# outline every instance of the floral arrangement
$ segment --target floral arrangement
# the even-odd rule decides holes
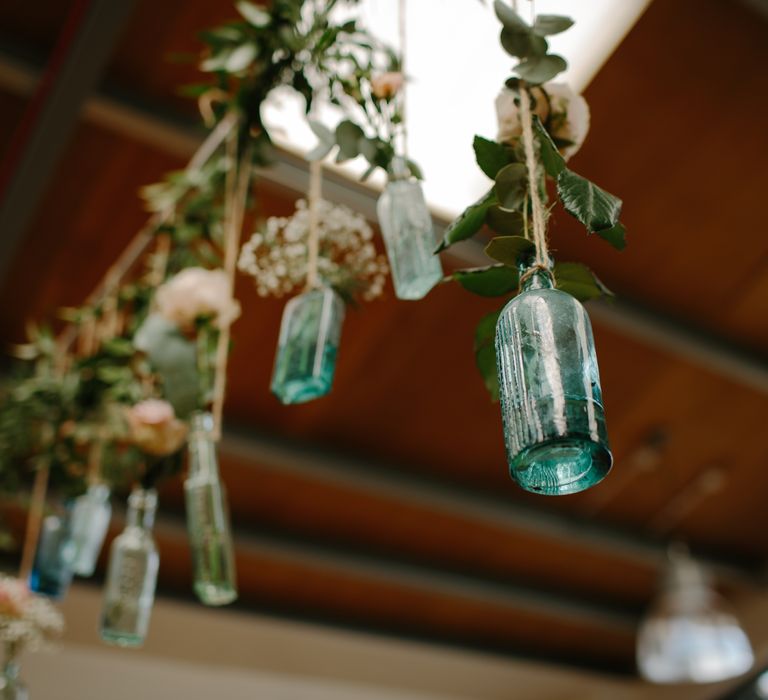
[[[385,256],[378,254],[373,243],[373,232],[364,217],[343,206],[320,200],[317,205],[319,247],[318,270],[320,277],[347,300],[360,299],[367,302],[382,295],[388,269]],[[258,295],[279,297],[299,292],[307,278],[308,256],[307,243],[310,218],[306,200],[298,200],[295,213],[289,217],[271,217],[242,247],[238,264],[240,271],[254,277]]]
[[[0,574],[0,640],[6,644],[11,658],[25,649],[33,650],[40,647],[44,642],[60,635],[64,628],[63,616],[48,599],[32,593],[24,582],[16,578]]]
[[[529,25],[509,4],[494,0],[495,13],[502,25],[500,42],[506,52],[519,60],[496,101],[499,130],[496,141],[476,135],[473,145],[478,166],[493,183],[487,192],[447,227],[437,252],[478,235],[484,238],[485,252],[494,263],[484,267],[455,271],[450,278],[477,295],[504,297],[504,304],[519,291],[520,268],[532,264],[540,246],[534,240],[534,216],[541,216],[540,228],[546,229],[546,220],[557,202],[586,228],[618,250],[624,249],[626,232],[619,220],[622,201],[567,167],[566,162],[581,146],[589,129],[589,109],[585,100],[565,84],[552,81],[568,66],[563,57],[550,53],[547,37],[566,30],[574,23],[570,18],[556,15],[537,15]],[[583,301],[611,293],[589,269],[581,263],[556,261],[550,270],[556,287]],[[500,309],[482,318],[477,327],[474,345],[477,365],[493,398],[499,398],[494,339]],[[527,101],[533,149],[533,169],[523,142],[523,101]],[[529,187],[530,172],[535,172],[537,187]],[[534,189],[541,201],[537,208],[531,200]],[[556,203],[547,202],[550,192],[554,192]],[[536,263],[549,268],[549,260]],[[488,241],[487,230],[493,234]]]

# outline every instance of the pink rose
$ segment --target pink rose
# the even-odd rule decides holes
[[[182,329],[189,329],[199,317],[210,317],[218,328],[226,326],[235,320],[240,314],[240,305],[232,296],[232,292],[226,273],[220,269],[210,270],[193,266],[183,270],[158,288],[155,299],[159,314],[178,325]]]
[[[371,77],[371,86],[374,97],[387,100],[395,96],[400,90],[404,83],[404,75],[400,72],[386,72]]]
[[[187,427],[185,423],[177,419],[173,407],[167,401],[155,399],[147,399],[127,409],[126,416],[132,442],[138,446],[143,452],[156,456],[163,456],[171,454],[177,451],[185,441],[187,433]]]

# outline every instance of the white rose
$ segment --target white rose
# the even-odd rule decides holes
[[[229,281],[225,272],[220,269],[212,270],[196,267],[183,270],[158,288],[156,295],[156,303],[159,314],[183,328],[190,328],[198,317],[211,317],[216,325],[221,328],[235,320],[240,314],[240,304],[232,298]]]
[[[176,418],[173,407],[167,401],[156,399],[148,399],[126,409],[125,413],[129,428],[132,442],[138,446],[145,453],[157,456],[164,456],[175,452],[182,446],[187,434],[187,425]]]

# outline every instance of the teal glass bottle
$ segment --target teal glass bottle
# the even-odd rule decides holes
[[[506,305],[499,316],[496,331],[496,348],[501,406],[508,464],[511,476],[523,489],[540,494],[557,495],[576,493],[597,484],[610,470],[612,459],[607,438],[598,369],[590,320],[582,305],[570,295],[554,288],[550,271],[531,268],[521,272],[521,292]]]
[[[57,599],[63,598],[68,590],[73,577],[74,548],[71,536],[71,503],[67,503],[60,512],[50,514],[42,520],[33,566],[29,578],[29,586],[32,591]]]
[[[18,659],[19,647],[18,643],[6,642],[5,647],[5,655],[4,664],[0,673],[0,700],[28,700],[29,696],[26,686],[20,679],[20,665]]]
[[[110,491],[106,484],[96,483],[90,485],[85,493],[76,499],[73,508],[71,534],[74,550],[74,560],[73,565],[74,573],[83,577],[88,577],[92,576],[107,533],[111,516]]]
[[[270,389],[283,404],[296,404],[322,397],[330,391],[333,381],[345,309],[344,301],[331,287],[323,286],[305,292],[293,298],[287,303],[283,314],[276,357]]]
[[[401,158],[394,158],[389,171],[389,180],[377,203],[377,216],[389,261],[396,297],[406,300],[422,299],[442,278],[443,272],[439,256],[433,253],[436,243],[431,216],[424,197],[420,182],[411,176],[405,161]]]
[[[146,638],[155,594],[159,557],[151,532],[157,505],[157,493],[152,489],[135,488],[128,499],[127,525],[124,530],[112,543],[105,587],[100,634],[104,641],[122,646],[133,647],[141,646]]]
[[[213,416],[206,412],[197,412],[191,416],[188,443],[188,476],[184,483],[188,532],[192,556],[195,593],[204,604],[214,606],[224,605],[233,602],[237,597],[235,562],[230,521],[225,489],[220,479],[215,442],[213,436]]]

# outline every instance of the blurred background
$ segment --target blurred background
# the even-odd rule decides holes
[[[101,647],[96,631],[100,594],[96,585],[77,584],[63,606],[69,628],[60,649],[25,659],[25,675],[35,699],[259,697],[270,698],[761,698],[751,681],[768,661],[768,595],[766,591],[768,460],[768,239],[758,213],[768,182],[762,158],[768,151],[768,3],[756,0],[656,0],[623,18],[601,66],[580,76],[593,115],[590,134],[573,166],[622,198],[630,243],[622,255],[583,235],[571,219],[555,217],[551,236],[557,256],[587,262],[617,295],[615,303],[590,303],[616,467],[604,484],[574,497],[544,498],[518,490],[507,476],[498,406],[490,402],[473,364],[472,337],[477,320],[497,304],[443,284],[420,303],[399,302],[391,296],[349,316],[332,395],[305,406],[283,406],[267,391],[283,302],[260,299],[244,277],[236,287],[244,312],[236,324],[221,458],[235,529],[240,599],[231,609],[213,612],[193,604],[180,483],[162,491],[156,535],[161,556],[159,598],[148,645],[138,653]],[[21,343],[27,321],[82,302],[146,218],[136,190],[181,166],[201,141],[195,102],[178,96],[177,87],[198,81],[195,66],[168,57],[200,50],[198,31],[234,16],[230,3],[207,0],[162,1],[4,0],[0,3],[0,339]],[[636,679],[635,637],[673,539],[681,539],[712,572],[752,641],[757,662],[751,675],[717,686],[652,687]],[[307,186],[306,166],[286,142],[277,166],[256,181],[263,214],[288,214]],[[336,172],[327,177],[326,194],[373,217],[376,193]],[[442,142],[471,156],[471,138],[451,129],[451,93],[432,128]],[[446,17],[469,0],[432,3]],[[493,93],[489,93],[480,120],[493,124]],[[490,42],[497,30],[490,8],[472,8],[486,14]],[[445,225],[445,204],[437,201],[436,224]],[[455,81],[472,81],[470,65]]]

